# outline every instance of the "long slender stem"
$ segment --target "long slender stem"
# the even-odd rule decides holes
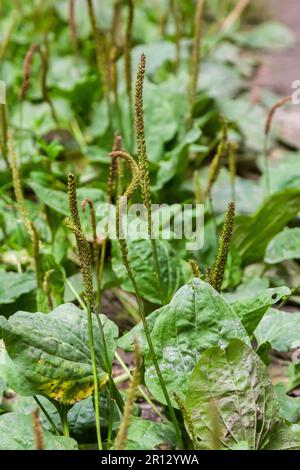
[[[53,420],[40,401],[37,397],[38,396],[33,396],[34,399],[43,412],[47,419],[51,427],[53,432],[58,435],[59,435],[58,429],[57,428]]]
[[[145,392],[141,386],[139,384],[138,389],[141,395],[144,399],[151,407],[156,414],[160,417],[162,418],[162,415],[158,409],[147,394]],[[115,352],[115,356],[121,366],[124,370],[126,374],[126,378],[132,380],[132,376],[130,371],[123,360],[117,352]]]
[[[123,410],[124,404],[122,397],[113,380],[112,378],[111,381],[112,393],[121,412],[122,414]],[[68,286],[74,295],[76,299],[82,308],[85,312],[87,308],[85,304],[76,290],[69,280],[65,277],[65,281]],[[96,314],[96,315],[97,320],[100,316]],[[99,328],[100,328],[99,322],[98,324]]]
[[[204,10],[205,0],[197,0],[194,21],[194,41],[192,55],[191,67],[189,89],[189,115],[188,124],[190,128],[192,124],[193,109],[194,107],[200,68],[201,56],[202,25],[203,15]]]
[[[96,425],[96,429],[98,448],[100,451],[103,448],[102,443],[100,421],[100,412],[99,391],[99,387],[97,371],[96,359],[95,355],[94,342],[93,328],[92,319],[91,307],[88,301],[86,307],[88,322],[89,344],[93,372],[94,390],[95,413]]]
[[[140,296],[136,282],[132,274],[128,273],[128,274],[134,287],[139,307],[139,310],[145,333],[151,356],[160,385],[162,389],[165,400],[169,409],[170,414],[176,433],[178,441],[179,447],[181,449],[183,448],[183,444],[180,430],[177,418],[166,387],[159,365],[157,359],[151,336],[145,314],[144,310],[144,306]]]

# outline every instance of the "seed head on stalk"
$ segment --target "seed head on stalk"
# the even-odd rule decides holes
[[[200,278],[201,276],[200,270],[198,265],[196,261],[194,259],[190,259],[189,261],[190,267],[194,277],[196,278]]]
[[[146,65],[146,58],[145,54],[142,54],[139,63],[135,88],[135,114],[136,134],[138,150],[138,161],[141,177],[140,183],[143,203],[147,211],[147,218],[148,236],[151,241],[152,253],[155,271],[159,288],[161,285],[161,279],[157,251],[156,241],[152,229],[152,215],[150,183],[149,170],[149,164],[147,154],[144,121],[143,91]]]
[[[176,402],[180,410],[184,420],[184,422],[190,437],[193,443],[194,449],[197,450],[198,446],[196,437],[196,433],[194,425],[192,419],[192,417],[185,405],[184,402],[176,392],[173,393]]]
[[[31,74],[32,68],[33,58],[35,53],[38,49],[38,45],[34,43],[30,46],[30,47],[26,54],[24,61],[23,70],[23,79],[21,88],[19,96],[19,100],[22,101],[25,99],[27,91],[29,86],[29,82]]]
[[[122,235],[120,228],[120,216],[123,204],[124,204],[124,197],[119,197],[116,212],[116,230],[123,262],[129,278],[133,286],[136,296],[140,315],[145,333],[151,356],[158,378],[161,387],[170,412],[171,418],[175,428],[180,450],[183,447],[182,439],[178,422],[160,369],[155,352],[150,333],[145,314],[143,302],[139,292],[138,286],[129,262],[127,245],[126,240]],[[120,151],[115,151],[110,154],[112,158],[123,158],[131,169],[132,179],[124,194],[127,198],[131,197],[139,185],[141,177],[141,172],[139,167],[130,154]]]
[[[217,148],[217,151],[210,165],[208,175],[208,179],[207,186],[205,192],[205,198],[210,197],[212,188],[214,184],[217,179],[220,169],[220,163],[222,158],[227,156],[229,147],[228,146],[228,124],[226,120],[221,115],[222,129],[222,136]]]
[[[213,286],[219,293],[221,290],[222,284],[226,265],[230,247],[231,240],[233,232],[235,213],[235,206],[234,202],[229,202],[227,210],[220,240],[219,245],[216,262],[214,267],[212,280],[213,282]]]
[[[10,157],[11,161],[10,168],[11,166],[13,184],[15,196],[18,206],[18,207],[23,219],[25,227],[29,236],[30,236],[32,248],[32,254],[36,276],[37,286],[38,292],[42,287],[42,275],[39,260],[40,262],[40,242],[38,230],[33,222],[29,217],[29,213],[26,207],[25,202],[24,196],[22,188],[18,165],[14,145],[13,139],[13,135],[11,130],[9,130],[7,135]]]
[[[69,174],[68,179],[68,189],[69,207],[71,215],[71,221],[67,221],[67,225],[73,232],[75,236],[79,255],[80,265],[83,281],[86,300],[89,302],[92,310],[94,309],[94,299],[92,275],[92,260],[90,244],[84,234],[81,225],[78,207],[75,176],[73,174]]]

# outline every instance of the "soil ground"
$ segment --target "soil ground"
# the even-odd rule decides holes
[[[293,47],[288,50],[270,53],[265,56],[264,62],[260,68],[257,78],[257,85],[261,87],[268,88],[282,96],[291,94],[291,85],[294,80],[300,80],[300,29],[299,25],[300,21],[300,9],[299,0],[268,0],[269,8],[271,17],[283,23],[291,29],[295,37],[295,43]]]

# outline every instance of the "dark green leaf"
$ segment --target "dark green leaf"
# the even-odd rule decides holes
[[[211,348],[204,352],[194,369],[190,382],[185,404],[190,414],[200,446],[205,449],[210,449],[215,441],[219,441],[219,447],[223,449],[230,449],[243,440],[248,444],[249,449],[260,449],[268,439],[268,435],[276,426],[279,419],[278,414],[279,406],[266,368],[262,361],[250,347],[238,340],[233,339],[226,350],[216,347]]]
[[[198,279],[194,279],[179,290],[172,299],[171,303],[161,308],[152,330],[151,335],[156,354],[168,392],[172,396],[175,391],[185,397],[191,373],[202,352],[213,345],[227,345],[231,338],[238,338],[249,343],[248,336],[236,314],[227,302],[208,284]],[[149,352],[147,351],[145,380],[150,392],[160,401],[165,402]]]
[[[285,227],[285,225],[297,215],[300,209],[300,189],[287,189],[287,190],[274,194],[266,200],[259,210],[251,217],[243,217],[237,218],[235,231],[233,237],[234,244],[242,257],[244,264],[249,264],[254,262],[263,258],[267,246],[271,239]]]
[[[3,337],[8,354],[19,372],[24,376],[26,380],[42,394],[64,403],[74,403],[88,397],[93,391],[93,376],[90,356],[86,313],[72,304],[65,304],[58,307],[48,314],[38,313],[17,312],[7,321],[4,317],[0,317]],[[105,364],[103,346],[96,321],[93,317],[96,355],[100,384],[105,384],[108,375],[104,372]],[[118,333],[116,325],[105,317],[101,316],[104,328],[109,356],[111,361],[114,355]]]

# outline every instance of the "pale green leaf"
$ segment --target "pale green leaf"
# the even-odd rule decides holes
[[[1,416],[0,417],[0,450],[36,450],[35,437],[33,423],[33,419],[31,415],[14,412],[12,413],[7,413]],[[78,449],[77,443],[74,439],[60,436],[53,435],[48,430],[43,429],[42,436],[43,434],[43,444],[45,450],[74,450]]]

